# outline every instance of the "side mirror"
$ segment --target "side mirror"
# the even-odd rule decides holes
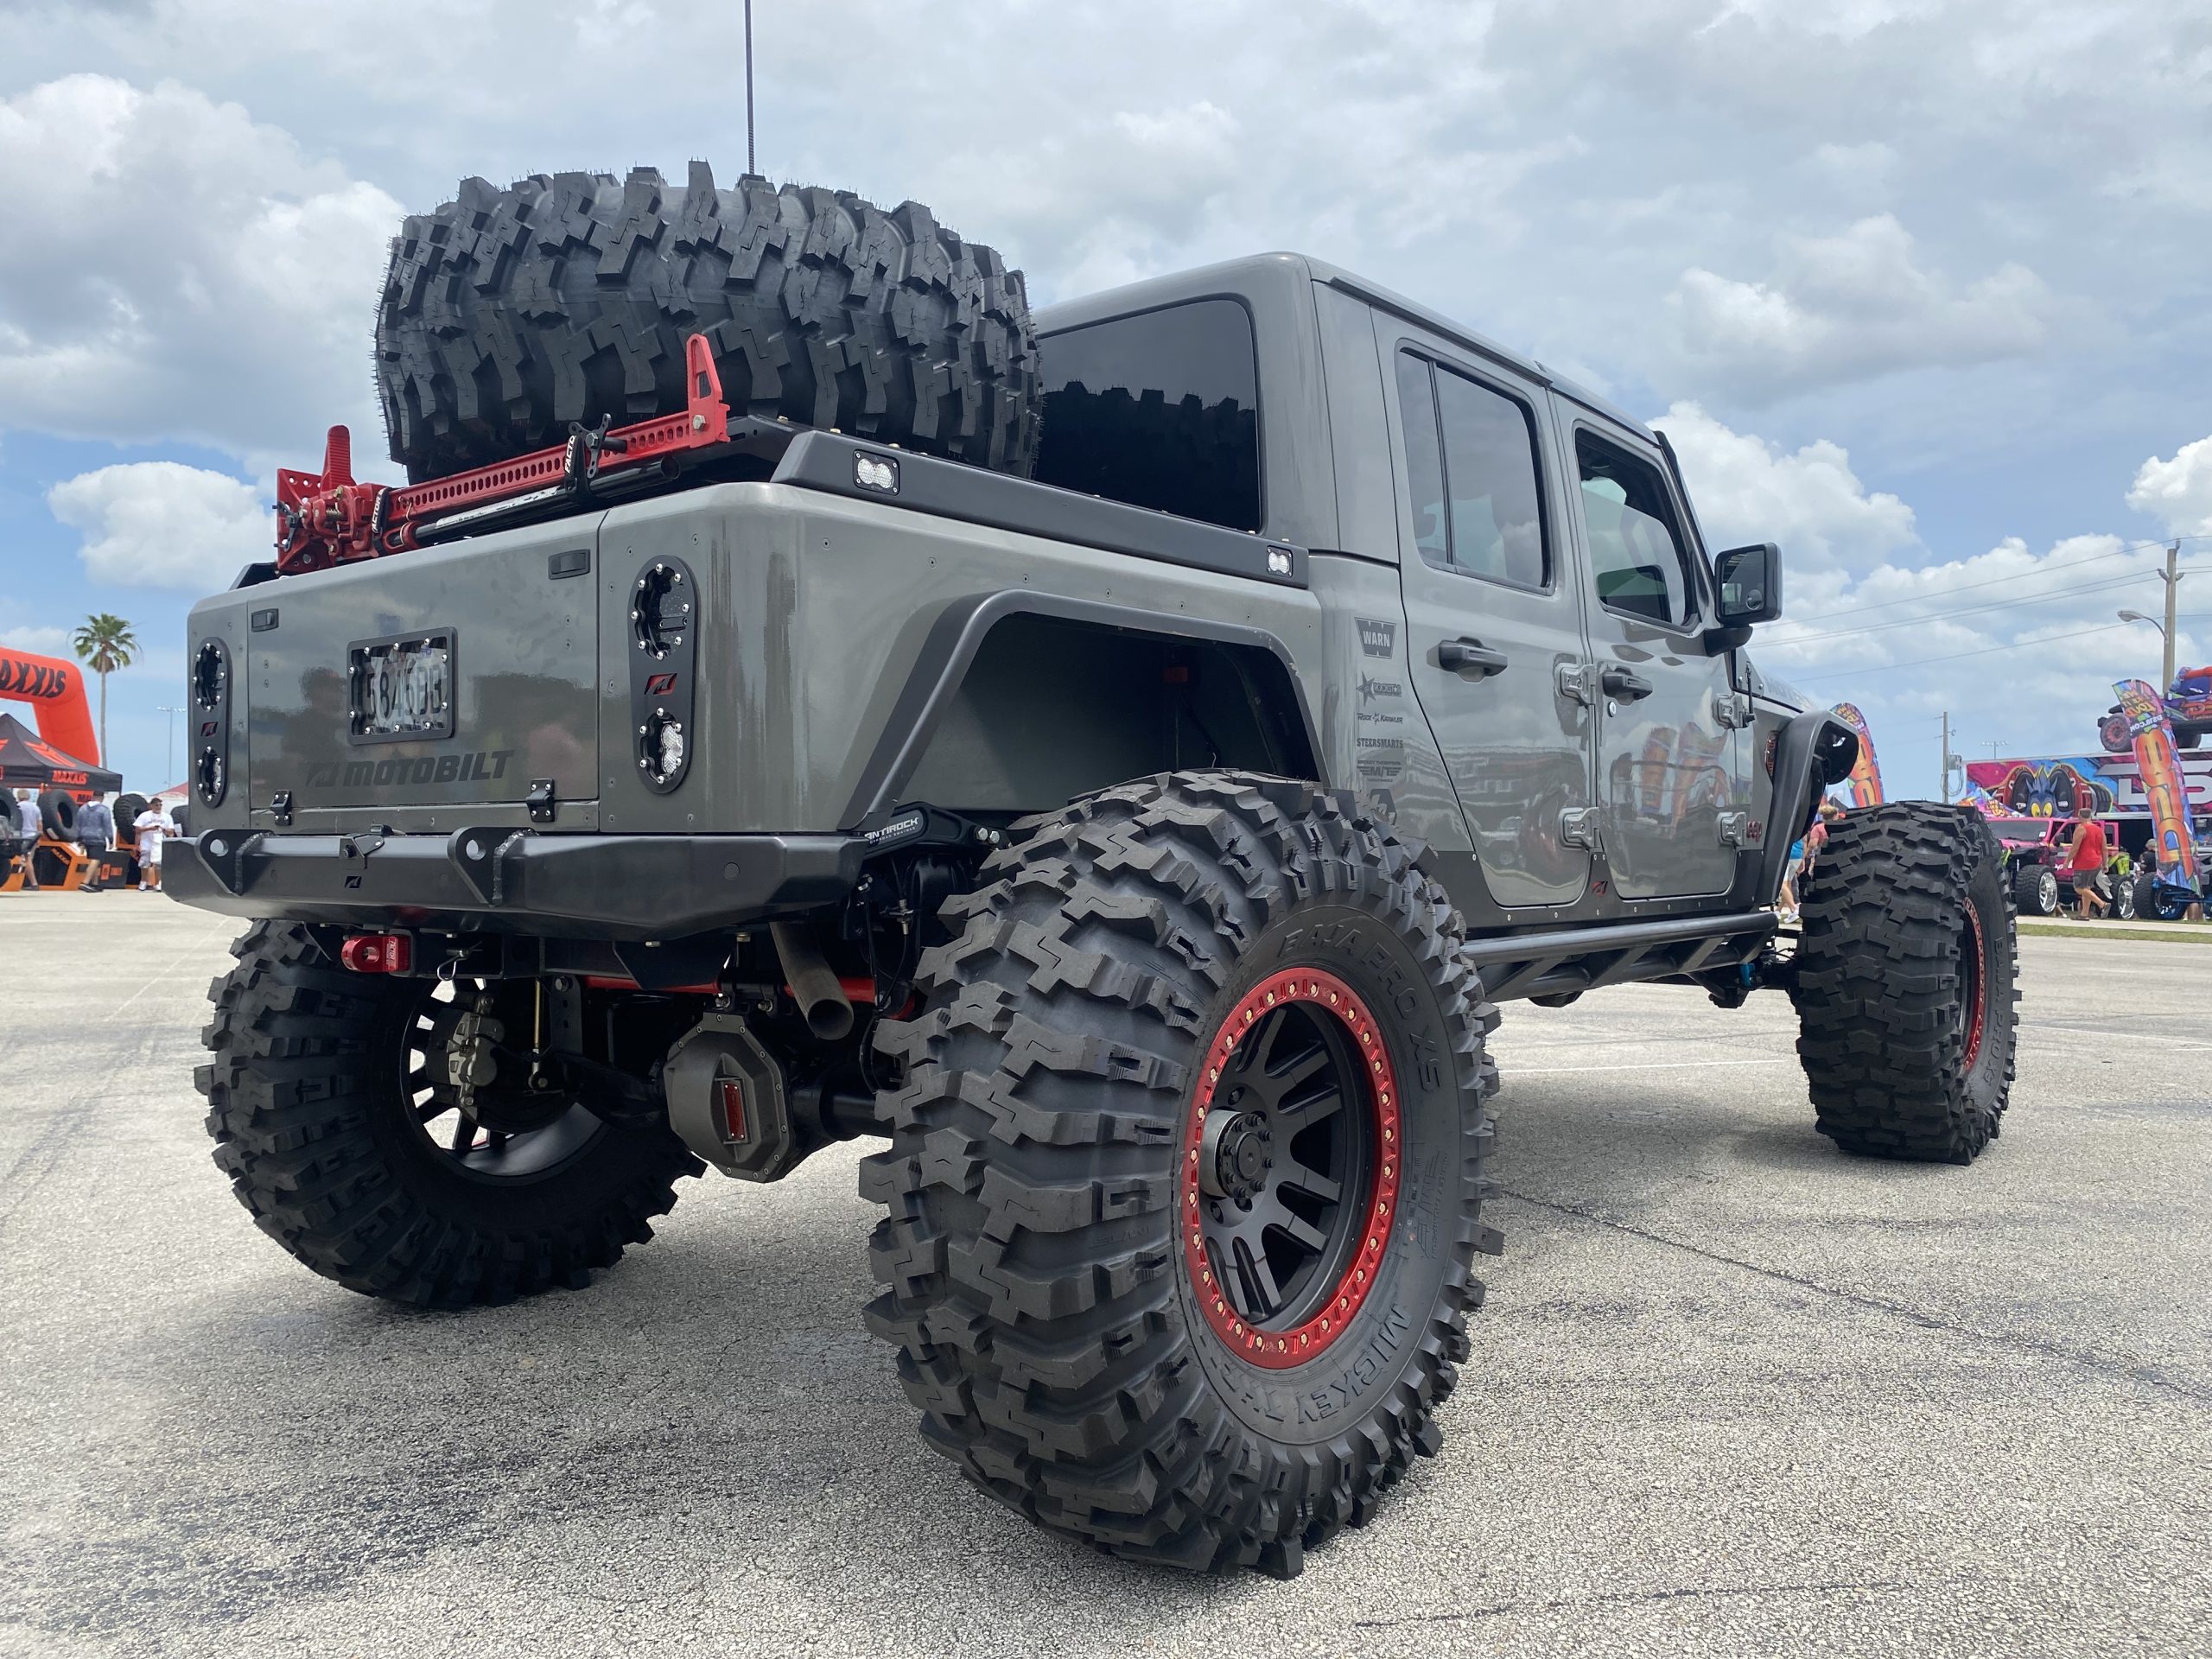
[[[1718,626],[1706,631],[1708,650],[1736,649],[1748,640],[1752,625],[1775,620],[1782,615],[1783,575],[1778,546],[1770,543],[1745,545],[1725,550],[1716,556],[1714,567],[1718,600]]]

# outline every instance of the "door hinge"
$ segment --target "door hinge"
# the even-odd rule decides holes
[[[1563,809],[1560,819],[1560,838],[1563,845],[1582,848],[1594,854],[1599,850],[1600,836],[1597,808]]]
[[[1726,846],[1742,846],[1745,842],[1748,826],[1748,813],[1742,811],[1725,811],[1718,814],[1718,833],[1720,842]]]
[[[1713,702],[1713,715],[1717,724],[1725,729],[1742,729],[1752,725],[1752,713],[1750,697],[1745,694],[1732,691],[1716,693]]]
[[[524,799],[531,821],[537,823],[549,823],[555,821],[557,810],[555,780],[549,779],[531,779]]]
[[[1586,707],[1594,706],[1598,693],[1598,678],[1597,665],[1592,663],[1574,664],[1561,663],[1555,667],[1555,681],[1559,695]]]

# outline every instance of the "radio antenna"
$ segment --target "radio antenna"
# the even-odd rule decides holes
[[[745,86],[747,147],[747,174],[757,174],[754,141],[753,23],[753,0],[744,0],[745,71]]]

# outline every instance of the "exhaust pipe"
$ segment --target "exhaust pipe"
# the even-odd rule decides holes
[[[838,978],[827,963],[810,926],[794,922],[772,922],[771,935],[790,988],[812,1035],[823,1041],[837,1041],[850,1034],[855,1022],[853,1006]]]

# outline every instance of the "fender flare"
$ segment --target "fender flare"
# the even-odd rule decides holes
[[[1020,613],[1078,622],[1132,632],[1170,636],[1268,652],[1281,664],[1295,702],[1299,724],[1319,771],[1325,753],[1294,660],[1282,639],[1265,629],[1021,588],[1003,589],[967,596],[949,605],[931,626],[912,671],[896,699],[838,823],[851,831],[871,814],[896,805],[987,636],[998,623]]]
[[[1775,788],[1769,815],[1769,834],[1761,866],[1758,899],[1769,906],[1777,900],[1788,865],[1790,846],[1805,832],[1827,786],[1847,779],[1859,752],[1859,737],[1849,726],[1827,710],[1802,713],[1787,721],[1776,734],[1771,772]]]

